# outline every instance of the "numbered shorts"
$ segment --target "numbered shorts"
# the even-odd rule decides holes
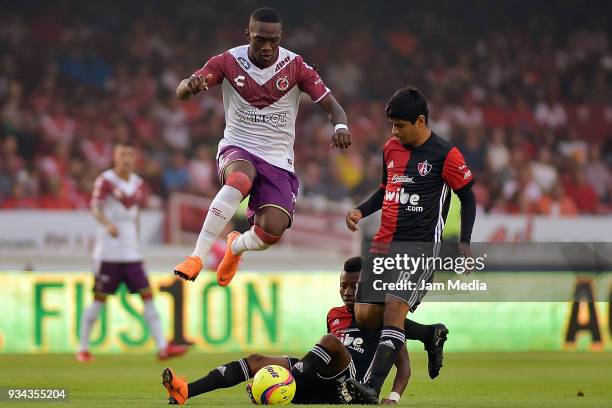
[[[370,252],[365,258],[358,285],[356,297],[356,303],[377,304],[384,303],[388,294],[407,303],[413,312],[428,291],[424,286],[434,280],[434,270],[430,260],[429,265],[427,259],[438,256],[439,250],[439,243],[414,243],[403,242],[391,244],[386,252]]]
[[[239,147],[233,146],[229,146],[222,149],[219,153],[217,164],[218,174],[222,184],[225,169],[228,165],[237,161],[245,161],[252,165],[255,171],[255,176],[249,197],[247,218],[251,224],[254,224],[254,218],[256,213],[263,208],[269,206],[278,208],[287,214],[290,220],[290,225],[292,221],[296,200],[299,193],[299,182],[297,177],[294,173],[275,166]]]

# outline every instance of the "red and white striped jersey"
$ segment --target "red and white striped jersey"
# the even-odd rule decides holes
[[[208,85],[221,84],[224,104],[226,125],[224,136],[219,145],[219,150],[227,146],[238,146],[276,166],[294,172],[294,157],[293,146],[295,138],[295,124],[301,93],[307,93],[313,101],[318,102],[330,92],[316,71],[304,61],[302,57],[286,49],[279,47],[279,55],[276,63],[265,69],[258,68],[248,59],[248,45],[243,45],[229,50],[208,60],[204,66],[193,74],[202,76],[213,75]]]
[[[92,195],[92,205],[99,205],[107,218],[116,226],[119,232],[118,237],[114,238],[109,234],[105,226],[98,224],[93,256],[96,261],[121,262],[133,262],[142,260],[138,235],[138,219],[139,209],[145,197],[144,190],[144,183],[141,177],[132,173],[128,181],[119,177],[112,168],[105,171],[97,177]]]

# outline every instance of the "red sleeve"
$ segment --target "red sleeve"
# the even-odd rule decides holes
[[[327,88],[325,84],[314,68],[310,66],[299,57],[301,62],[298,74],[298,85],[299,89],[308,94],[314,102],[318,102],[331,91]]]
[[[443,166],[442,177],[451,188],[455,191],[457,191],[464,187],[474,179],[471,171],[468,167],[462,154],[457,147],[453,147],[447,155]]]
[[[211,85],[221,84],[225,75],[224,76],[225,68],[225,54],[220,54],[213,57],[208,60],[203,67],[194,72],[192,76],[206,76],[209,74],[213,75],[211,79],[208,83]]]
[[[334,310],[333,308],[329,310],[326,318],[327,332],[328,333],[330,333],[330,322],[332,318],[332,314]]]
[[[100,203],[104,201],[108,195],[112,193],[113,187],[110,181],[102,176],[98,176],[95,181],[92,194],[91,205],[95,205]]]

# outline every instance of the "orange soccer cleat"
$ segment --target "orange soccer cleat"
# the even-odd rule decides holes
[[[166,389],[168,393],[168,397],[169,405],[183,405],[188,397],[188,388],[187,383],[184,378],[176,376],[171,368],[165,368],[162,373],[162,383]]]
[[[94,360],[93,356],[91,355],[89,351],[78,351],[75,357],[78,362],[86,363]]]
[[[196,256],[188,256],[186,260],[179,264],[175,266],[174,270],[174,274],[178,276],[183,279],[193,281],[196,279],[202,269],[202,262],[200,257]]]
[[[182,355],[188,351],[188,347],[187,346],[170,343],[163,349],[158,352],[158,359],[161,360],[166,360],[166,359]]]
[[[233,241],[241,235],[238,231],[231,231],[227,237],[227,244],[224,257],[217,269],[217,281],[220,286],[228,286],[231,281],[237,272],[241,257],[240,255],[236,255],[232,253],[231,248]]]

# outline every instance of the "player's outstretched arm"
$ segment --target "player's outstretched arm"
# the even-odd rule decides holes
[[[411,373],[410,363],[408,353],[406,347],[402,347],[395,363],[397,371],[393,383],[392,390],[388,397],[381,400],[381,405],[397,405],[400,398],[407,386]]]
[[[208,89],[208,84],[212,77],[212,73],[205,76],[198,75],[194,75],[188,78],[182,80],[179,84],[176,90],[176,95],[178,99],[185,100],[189,99],[190,97]]]
[[[318,103],[330,116],[330,120],[334,127],[334,133],[332,137],[332,141],[329,147],[337,147],[342,149],[347,148],[351,145],[351,136],[347,126],[348,118],[343,108],[337,101],[333,95],[329,94]]]

